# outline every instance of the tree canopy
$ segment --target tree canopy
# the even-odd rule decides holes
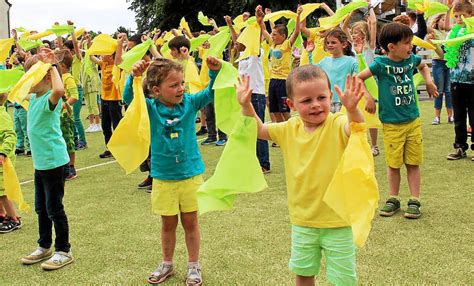
[[[204,27],[198,22],[197,17],[198,12],[201,11],[207,16],[215,19],[218,26],[226,25],[222,16],[228,15],[232,17],[236,17],[246,11],[253,13],[257,5],[261,5],[265,8],[270,8],[274,11],[281,10],[296,10],[298,3],[304,4],[306,3],[323,2],[306,0],[300,1],[276,0],[208,0],[204,1],[190,0],[126,0],[130,4],[129,9],[135,12],[135,17],[138,29],[140,32],[152,30],[154,28],[159,28],[163,30],[167,30],[179,26],[180,19],[184,16],[188,22],[192,31],[202,30]],[[325,1],[331,8],[335,8],[335,1]],[[318,17],[319,10],[314,14]]]

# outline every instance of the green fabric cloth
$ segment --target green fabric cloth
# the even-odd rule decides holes
[[[32,49],[37,48],[41,46],[43,46],[43,44],[41,40],[35,40],[37,41],[30,40],[20,39],[19,38],[18,43],[24,51],[28,51]]]
[[[143,58],[143,57],[149,49],[153,42],[151,39],[147,39],[146,41],[138,45],[137,45],[122,55],[122,62],[119,66],[119,67],[129,73],[132,69],[134,64]]]
[[[74,33],[74,26],[70,25],[54,25],[49,29],[46,30],[53,32],[57,37],[61,36],[65,34],[70,34]]]
[[[222,53],[226,47],[230,39],[230,30],[224,30],[209,38],[208,40],[210,44],[210,48],[207,50],[204,56],[203,60],[209,56],[213,56],[215,57],[222,58]]]
[[[0,80],[1,78],[0,85],[0,93],[6,93],[10,91],[20,79],[24,74],[24,72],[20,70],[17,70],[13,69],[11,70],[0,70]]]
[[[268,187],[266,182],[256,155],[257,125],[255,118],[241,116],[230,135],[227,143],[215,170],[214,175],[205,182],[199,189],[197,193],[199,209],[199,213],[203,214],[207,212],[221,210],[228,210],[232,209],[237,194],[249,193],[253,193],[261,191]]]
[[[371,77],[365,80],[364,83],[367,89],[371,95],[374,99],[378,100],[378,91],[377,82],[376,82],[374,77],[372,75]],[[359,54],[357,55],[358,65],[358,71],[362,71],[367,68],[367,65],[363,56],[363,54]]]
[[[206,41],[211,37],[211,36],[207,34],[203,34],[195,38],[191,39],[190,40],[190,47],[189,51],[191,52],[194,51]]]
[[[202,25],[207,26],[212,26],[212,25],[209,21],[208,17],[204,15],[202,11],[199,11],[198,14],[198,20]]]
[[[219,129],[228,134],[230,134],[241,115],[241,108],[238,102],[234,85],[238,82],[238,70],[230,63],[222,61],[222,67],[212,87],[215,91],[214,103],[216,119],[216,124]]]
[[[448,11],[449,9],[449,7],[441,3],[437,2],[431,2],[428,9],[426,10],[424,14],[424,18],[427,19],[432,16],[439,13],[444,13]]]

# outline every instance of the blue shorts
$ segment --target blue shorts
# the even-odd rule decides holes
[[[286,87],[286,80],[280,79],[270,79],[269,90],[268,94],[269,106],[269,112],[274,113],[289,113],[290,110],[286,102],[287,98]]]

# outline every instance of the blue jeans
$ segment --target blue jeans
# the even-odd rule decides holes
[[[82,107],[83,95],[84,97],[83,88],[80,86],[77,87],[78,91],[78,101],[73,105],[73,109],[74,125],[75,126],[74,131],[74,138],[77,139],[83,143],[83,144],[87,144],[84,127],[83,126],[80,116],[81,111]]]
[[[23,108],[20,106],[15,106],[14,109],[14,127],[15,131],[17,134],[17,140],[16,149],[24,150],[26,151],[30,151],[29,139],[27,133],[27,111]]]
[[[55,251],[70,252],[68,219],[64,210],[63,201],[66,172],[66,165],[48,170],[35,170],[34,176],[35,192],[35,210],[38,216],[39,234],[39,238],[38,243],[40,247],[46,248],[50,248],[52,244],[52,228],[54,223],[55,235]]]
[[[434,97],[434,108],[440,110],[442,107],[443,95],[444,93],[446,108],[449,109],[453,109],[452,102],[452,98],[451,94],[450,85],[449,69],[446,65],[445,61],[433,59],[432,63],[433,75],[434,81],[439,93],[439,97]]]
[[[264,140],[257,139],[257,156],[261,167],[271,170],[270,169],[269,152],[268,141]],[[259,118],[265,123],[265,117],[266,99],[264,94],[257,94],[253,93],[251,99],[252,104]]]

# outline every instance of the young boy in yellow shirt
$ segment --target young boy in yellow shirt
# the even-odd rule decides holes
[[[296,28],[288,39],[288,30],[286,26],[281,24],[275,25],[272,29],[271,35],[267,31],[263,20],[264,18],[264,13],[260,4],[256,9],[256,16],[262,32],[262,34],[266,40],[271,46],[270,60],[271,68],[268,99],[269,101],[269,110],[277,122],[282,122],[288,120],[290,117],[290,110],[286,102],[287,97],[286,86],[285,82],[291,68],[291,64],[292,48],[300,32],[300,16],[302,12],[302,8],[300,5],[297,11]]]
[[[347,117],[341,113],[330,113],[332,95],[328,77],[321,68],[311,65],[306,65],[293,70],[286,81],[286,89],[288,96],[288,106],[299,114],[285,122],[264,124],[257,115],[251,103],[252,88],[250,90],[248,77],[241,77],[241,83],[237,88],[237,95],[244,116],[250,116],[256,118],[258,129],[258,138],[262,140],[271,140],[280,145],[284,158],[290,218],[292,225],[292,243],[289,267],[296,275],[296,285],[314,285],[314,276],[319,273],[322,250],[325,254],[328,280],[337,285],[354,285],[356,280],[355,249],[351,227],[324,202],[323,198],[348,143],[350,133],[349,122],[363,122],[364,118],[357,105],[362,95],[360,92],[361,82],[347,76],[345,93],[336,86],[336,90],[347,111]]]

